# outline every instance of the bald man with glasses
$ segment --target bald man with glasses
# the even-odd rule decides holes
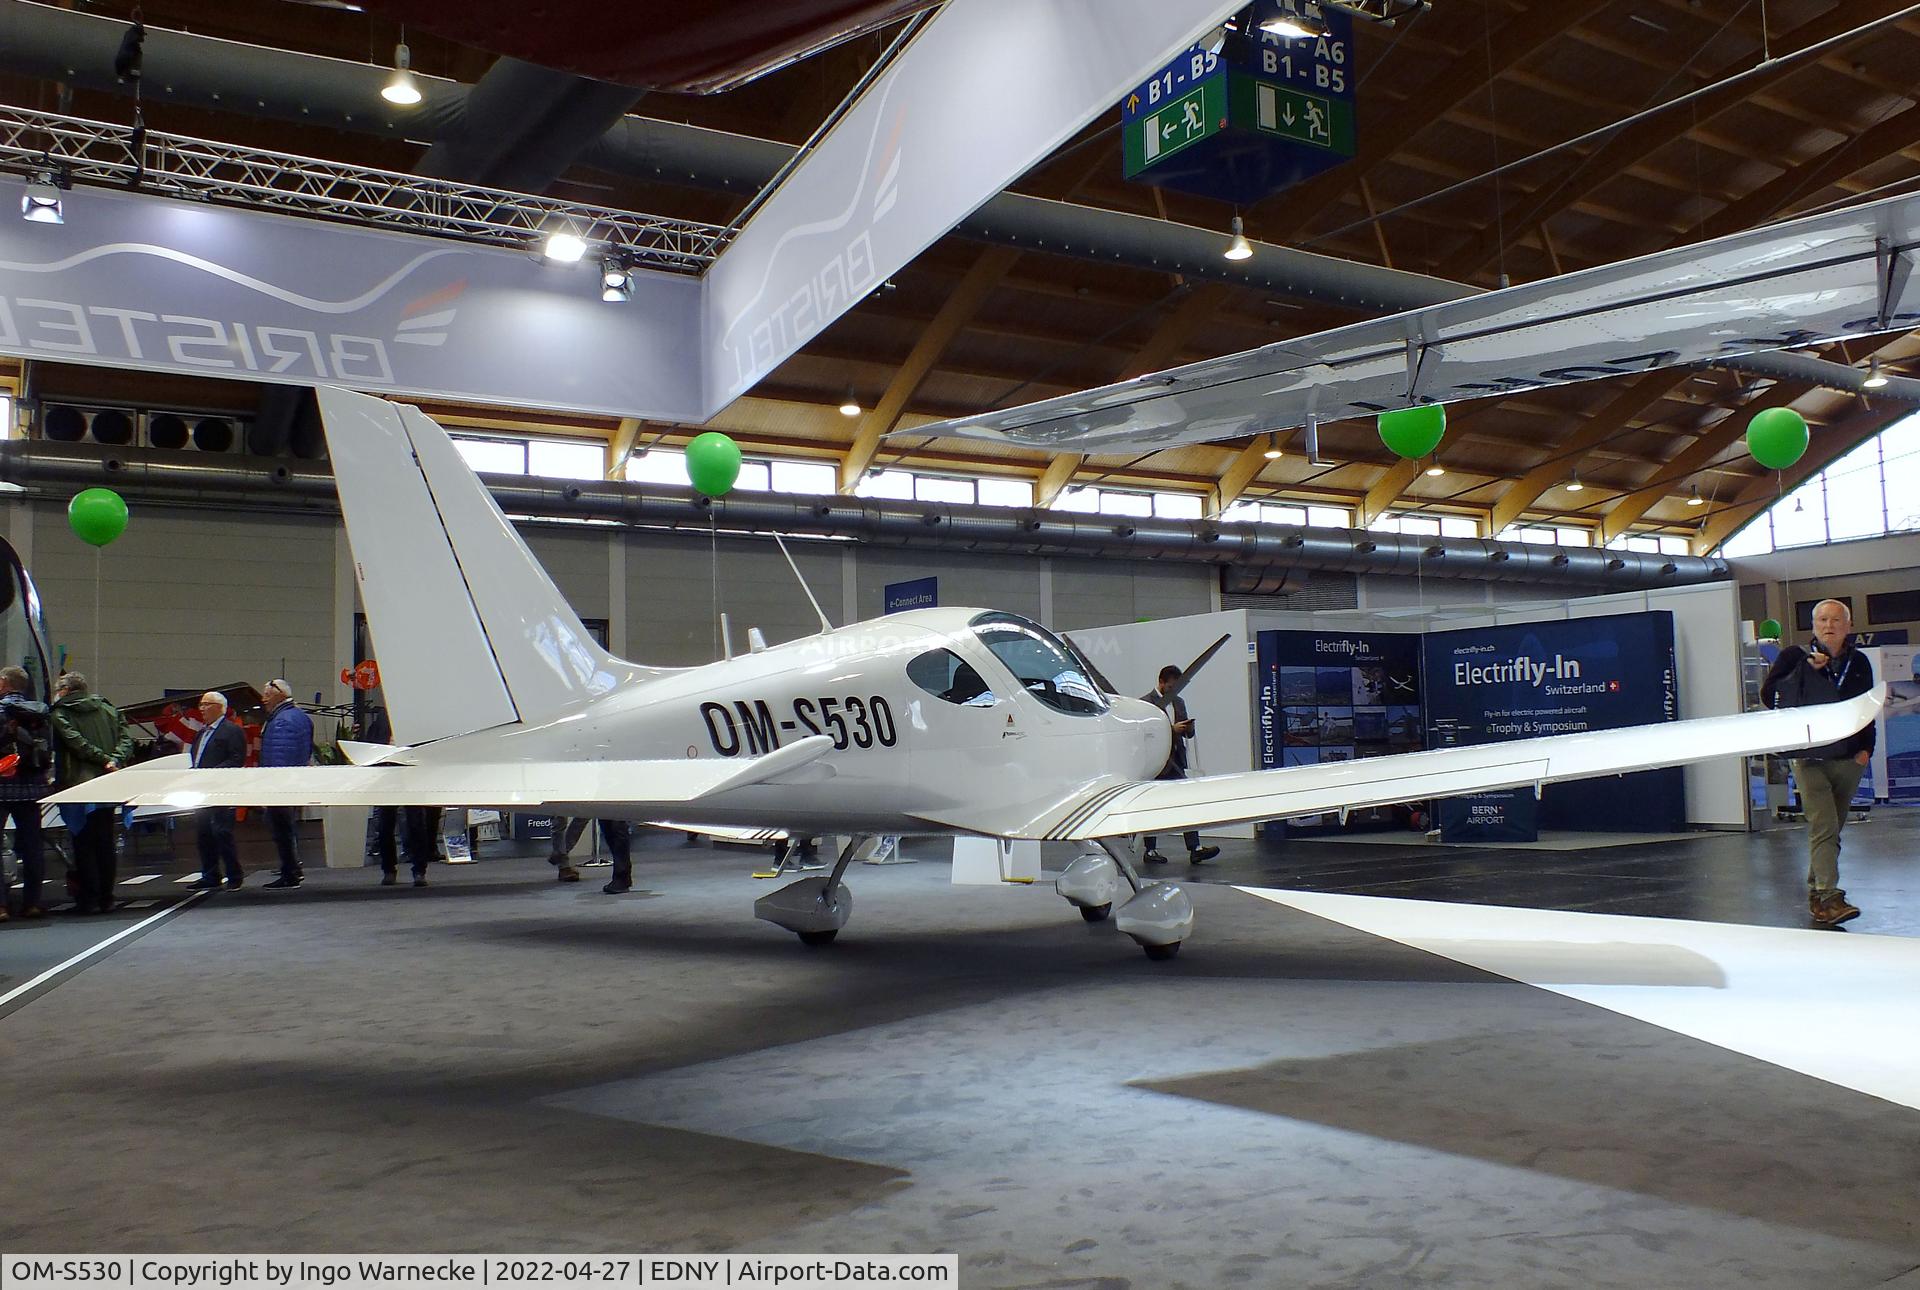
[[[292,702],[289,682],[276,678],[267,682],[260,690],[268,714],[261,735],[259,762],[261,767],[304,767],[311,763],[314,750],[313,724],[309,715]],[[279,861],[279,875],[264,886],[276,890],[298,889],[305,879],[298,855],[299,807],[273,806],[265,809]]]

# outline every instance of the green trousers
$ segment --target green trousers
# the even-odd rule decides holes
[[[1839,890],[1838,863],[1841,835],[1851,802],[1866,769],[1850,757],[1837,759],[1793,759],[1792,766],[1808,825],[1809,855],[1808,883],[1812,896],[1822,898]]]

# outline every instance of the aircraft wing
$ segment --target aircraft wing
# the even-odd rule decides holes
[[[1842,703],[1400,754],[1350,761],[1171,780],[1108,781],[1020,817],[961,825],[1015,839],[1074,840],[1161,833],[1510,788],[1674,766],[1722,757],[1794,750],[1838,741],[1871,724],[1882,706],[1878,691]]]
[[[477,804],[530,809],[566,807],[566,814],[617,813],[622,816],[656,816],[724,791],[774,778],[812,762],[834,746],[829,736],[811,736],[758,758],[524,762],[264,768],[191,769],[185,753],[136,765],[50,796],[47,803],[110,803],[190,809],[209,806],[464,806]]]
[[[1920,291],[1911,274],[1913,250],[1920,241],[1920,195],[1905,195],[1386,317],[1140,377],[1104,388],[895,432],[984,438],[1027,447],[1080,452],[1138,452],[1301,426],[1310,415],[1328,423],[1421,402],[1445,403],[1906,328],[1920,322]]]

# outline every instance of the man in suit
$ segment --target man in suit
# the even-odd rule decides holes
[[[228,889],[240,889],[245,875],[239,863],[233,831],[235,812],[232,807],[209,807],[199,811],[198,844],[202,868],[201,878],[192,887],[197,890],[217,890],[222,884],[222,870]],[[203,727],[191,746],[191,765],[196,768],[227,768],[245,765],[247,739],[239,726],[228,718],[228,701],[222,693],[209,690],[200,699],[199,712]]]

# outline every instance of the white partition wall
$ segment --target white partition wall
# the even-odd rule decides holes
[[[1251,658],[1252,635],[1247,611],[1227,611],[1070,631],[1068,636],[1122,693],[1144,696],[1153,690],[1160,667],[1170,664],[1184,668],[1223,634],[1228,641],[1182,692],[1197,731],[1189,752],[1192,773],[1218,774],[1253,769]],[[1254,825],[1235,825],[1208,831],[1216,836],[1253,838]]]

